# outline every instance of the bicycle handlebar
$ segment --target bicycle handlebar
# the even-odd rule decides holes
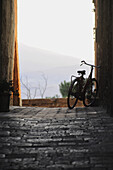
[[[96,66],[91,64],[86,63],[83,59],[83,61],[81,61],[81,65],[80,66],[84,64],[85,64],[92,67],[100,68],[100,66]]]

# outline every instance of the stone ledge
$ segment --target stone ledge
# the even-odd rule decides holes
[[[41,107],[67,107],[67,98],[57,98],[53,99],[23,99],[22,102],[22,106],[26,106]],[[78,107],[82,107],[83,105],[83,104],[80,100],[77,104]]]

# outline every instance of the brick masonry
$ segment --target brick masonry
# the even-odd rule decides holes
[[[67,107],[67,98],[55,98],[51,99],[23,99],[22,102],[22,106],[31,106],[46,107]],[[83,106],[83,102],[79,101],[78,101],[77,105],[78,107],[82,107]]]
[[[0,113],[0,170],[24,170],[22,169],[31,170],[63,170],[61,169],[70,170],[113,170],[113,118],[109,117],[104,111],[97,107],[91,108],[76,108],[72,110],[68,110],[67,108],[52,108],[30,107],[11,107],[10,112],[6,113]]]

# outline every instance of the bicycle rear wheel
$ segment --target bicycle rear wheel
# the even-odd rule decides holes
[[[79,95],[79,84],[76,78],[71,84],[70,88],[69,89],[67,101],[68,107],[69,109],[73,109],[77,103]]]
[[[95,103],[98,92],[98,83],[96,79],[94,78],[93,78],[86,87],[83,95],[83,102],[84,106],[88,107],[93,105]]]

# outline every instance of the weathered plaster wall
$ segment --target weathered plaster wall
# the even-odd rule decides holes
[[[112,93],[113,93],[112,87],[113,83],[113,76],[112,78],[113,72],[113,65],[112,67],[113,61],[113,52],[112,54],[113,40],[112,38],[113,34],[113,22],[112,18],[113,12],[113,1],[111,0],[97,0],[95,1],[96,5],[96,45],[95,43],[96,49],[95,53],[96,55],[96,63],[99,65],[101,65],[101,69],[99,69],[97,73],[97,77],[99,82],[99,92],[100,102],[102,106],[106,109],[107,109],[108,113],[111,113],[112,115],[113,103],[113,97]]]
[[[18,46],[17,31],[17,24],[18,26],[17,19],[17,0],[14,0],[15,12],[15,40],[14,45],[15,43],[14,48],[14,62],[13,71],[13,75],[14,89],[15,91],[18,90],[18,95],[13,95],[13,105],[21,105],[21,101],[22,103],[21,98],[21,93],[20,80],[20,76],[19,65],[19,61]]]
[[[12,95],[10,104],[15,105],[20,105],[21,103],[21,95],[20,84],[19,65],[18,47],[17,34],[17,0],[0,0],[0,81],[6,80],[8,82],[11,80],[13,80],[14,85],[14,89],[15,91],[18,90],[18,96]]]
[[[13,56],[14,50],[14,39],[15,31],[14,27],[15,23],[14,3],[14,0],[1,0],[0,3],[0,81],[5,80],[9,81],[10,80],[12,79],[13,68],[14,60],[14,54]]]

